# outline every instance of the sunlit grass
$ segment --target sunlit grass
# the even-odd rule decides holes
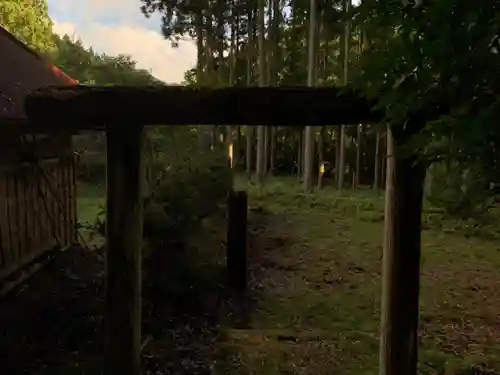
[[[85,184],[78,185],[77,194],[77,216],[80,227],[79,232],[80,237],[88,246],[94,240],[92,231],[86,228],[87,227],[94,224],[98,215],[102,210],[105,204],[105,193],[104,188],[97,186],[92,186]]]
[[[264,236],[282,239],[286,245],[264,248],[264,257],[278,266],[266,269],[259,306],[253,314],[251,327],[247,330],[228,330],[221,346],[223,360],[218,368],[220,374],[377,374],[380,301],[380,275],[383,233],[383,194],[364,189],[339,193],[332,186],[311,194],[305,193],[295,179],[272,179],[261,188],[236,180],[236,187],[248,189],[251,206],[262,206],[273,213]],[[497,243],[479,238],[466,238],[458,231],[451,233],[430,226],[423,234],[421,314],[420,373],[425,374],[453,373],[479,365],[500,370],[500,326],[496,317],[500,308],[500,251]]]

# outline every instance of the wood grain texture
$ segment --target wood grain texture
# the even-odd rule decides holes
[[[45,251],[51,249],[55,246],[68,247],[76,242],[76,191],[74,175],[74,161],[72,155],[60,158],[43,160],[33,164],[25,163],[9,168],[0,169],[0,280],[10,275],[34,259]]]

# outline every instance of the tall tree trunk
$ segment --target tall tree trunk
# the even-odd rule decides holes
[[[382,276],[382,296],[380,346],[380,375],[417,375],[417,339],[419,300],[421,233],[421,216],[425,167],[419,162],[417,156],[400,153],[400,147],[403,143],[394,139],[390,126],[387,130],[387,152],[388,158],[386,184],[385,231]]]
[[[336,173],[335,174],[335,181],[338,185],[340,176],[343,171],[343,169],[341,173],[340,169],[340,160],[341,144],[340,131],[341,133],[340,126],[341,128],[340,124],[335,130],[335,169]]]
[[[345,140],[346,136],[345,127],[347,125],[340,125],[340,144],[339,165],[338,188],[339,190],[343,189],[344,183],[344,175],[343,171],[345,163]],[[350,22],[349,20],[345,22],[344,45],[344,70],[343,75],[344,81],[344,85],[347,85],[348,81],[348,67],[349,63],[350,41],[351,37],[350,26]],[[345,0],[345,11],[346,15],[349,12],[351,4],[351,0]]]
[[[325,11],[323,10],[321,14],[321,24],[320,26],[321,30],[320,35],[320,39],[323,40],[322,69],[321,77],[322,77],[324,81],[327,81],[330,73],[328,70],[329,64],[328,64],[330,56],[330,43],[333,38],[330,32],[325,19]]]
[[[280,0],[270,0],[269,9],[270,16],[269,35],[269,39],[270,43],[268,57],[269,55],[269,84],[272,86],[278,86],[278,69],[279,63],[278,59],[279,51],[279,24],[281,19]],[[269,128],[269,156],[269,172],[272,173],[274,169],[275,165],[276,139],[275,141],[276,131],[276,127]]]
[[[323,186],[323,175],[324,171],[322,170],[322,166],[324,162],[324,134],[325,128],[321,127],[319,131],[318,138],[318,164],[319,168],[318,179],[317,185],[318,183],[318,188],[322,188]]]
[[[311,87],[316,86],[317,78],[317,49],[316,51],[317,44],[316,39],[318,38],[317,31],[318,31],[317,8],[316,0],[310,0],[309,23],[308,55],[308,71],[307,84]],[[314,149],[315,143],[314,130],[314,126],[305,126],[305,133],[304,162],[304,179],[303,181],[305,190],[310,192],[313,188],[314,174],[314,155],[315,157]]]
[[[266,71],[265,66],[265,0],[258,0],[258,25],[259,65],[259,86],[264,87],[266,83],[265,78]],[[265,130],[265,126],[261,125],[257,127],[257,163],[256,167],[257,173],[257,180],[258,184],[262,184],[264,177]]]
[[[204,31],[205,33],[205,47],[206,69],[205,79],[204,84],[207,86],[212,87],[217,84],[218,78],[216,71],[216,67],[214,53],[218,46],[214,31],[213,17],[212,10],[208,7],[204,18],[206,19],[205,24],[206,26]],[[214,149],[218,147],[220,142],[219,141],[217,124],[210,127],[211,139],[211,148]]]
[[[297,177],[300,181],[301,179],[303,168],[303,159],[304,154],[303,150],[304,150],[303,144],[304,132],[302,127],[298,133],[298,145],[297,166]]]
[[[270,148],[270,158],[269,163],[270,161],[269,172],[272,174],[275,168],[275,163],[276,143],[277,127],[272,127],[271,130],[271,136],[270,143],[271,141]]]
[[[269,149],[270,145],[270,127],[266,126],[265,128],[264,126],[264,150],[263,163],[263,167],[262,171],[265,177],[268,171]]]
[[[204,38],[203,27],[203,10],[199,9],[196,14],[195,32],[196,32],[197,59],[196,68],[196,79],[197,85],[201,86],[204,84],[205,80],[206,63]],[[207,130],[205,126],[198,126],[197,129],[198,145],[200,150],[205,151],[210,150],[210,139]]]
[[[386,179],[387,159],[387,148],[384,148],[381,153],[381,161],[380,159],[381,167],[381,171],[380,188],[385,189],[386,185],[385,183]],[[387,133],[385,132],[382,137],[385,141],[387,144]]]
[[[217,85],[220,87],[226,85],[227,83],[224,78],[224,71],[223,67],[225,62],[224,60],[225,38],[225,22],[223,8],[222,4],[217,4],[215,13],[216,17],[217,46],[217,56],[218,56],[216,69],[217,79]]]
[[[321,10],[320,17],[318,24],[318,29],[316,41],[317,67],[317,76],[322,77],[325,81],[327,73],[327,51],[326,46],[328,43],[327,41],[323,50],[323,54],[324,55],[320,56],[320,43],[321,39],[328,41],[326,37],[325,19],[324,10]],[[319,169],[317,187],[322,188],[323,186],[323,172],[321,169],[324,161],[324,131],[325,129],[324,126],[320,128],[318,136],[318,163]]]
[[[271,83],[272,79],[273,60],[273,50],[272,21],[273,18],[272,13],[273,8],[269,2],[267,10],[267,17],[268,21],[267,28],[267,37],[264,41],[265,49],[264,47],[265,61],[265,84]],[[264,145],[263,168],[263,176],[267,175],[268,171],[269,160],[270,152],[270,127],[266,126],[264,129]]]
[[[360,178],[360,172],[361,174],[360,167],[361,147],[363,131],[364,127],[362,123],[357,126],[357,136],[356,159],[355,182],[355,187],[359,186]],[[358,57],[360,58],[363,51],[363,33],[361,29],[362,28],[358,28],[359,33],[358,34]]]
[[[205,24],[206,26],[204,31],[205,33],[205,47],[206,69],[206,80],[205,84],[208,86],[213,86],[216,82],[215,67],[215,63],[214,52],[217,46],[217,44],[214,35],[214,30],[212,13],[209,9],[205,16],[206,20]]]
[[[196,69],[196,78],[198,86],[203,84],[203,79],[205,64],[206,62],[204,56],[205,48],[204,50],[203,31],[203,14],[201,9],[196,16],[196,23],[195,27],[196,31],[197,60]]]
[[[379,127],[377,127],[376,132],[375,148],[374,165],[374,177],[373,188],[377,190],[378,189],[380,188],[380,163],[381,165],[380,156],[380,131]]]
[[[272,12],[273,8],[271,2],[274,0],[269,0],[267,10],[267,17],[268,21],[267,28],[267,38],[265,39],[266,61],[266,82],[268,83],[272,82],[273,56],[273,47],[274,42],[272,32],[273,34],[272,27],[272,23],[273,17]]]
[[[239,10],[237,6],[236,0],[232,0],[233,23],[234,31],[232,35],[233,54],[232,69],[231,85],[237,85],[237,78],[236,71],[237,65],[240,55],[240,46],[239,41],[240,29],[240,17]],[[235,168],[240,168],[241,158],[241,129],[239,125],[234,126],[235,132],[235,136],[233,148],[234,160],[235,164],[234,165]]]
[[[271,84],[276,85],[278,84],[278,72],[279,62],[280,48],[279,44],[280,40],[280,29],[279,29],[281,18],[280,0],[272,0],[273,11],[272,26],[271,30],[273,43],[272,56]]]
[[[233,168],[237,169],[241,169],[241,165],[240,167],[241,161],[241,130],[239,126],[234,126],[234,130],[233,149]]]
[[[339,125],[339,130],[338,153],[338,167],[337,186],[339,190],[342,190],[344,186],[344,180],[345,158],[345,140],[346,136],[345,131],[345,125]]]
[[[361,157],[361,146],[362,138],[363,126],[364,125],[360,124],[357,127],[357,134],[356,132],[357,137],[356,144],[357,142],[356,151],[356,157],[355,176],[354,187],[356,187],[359,185],[360,179]]]
[[[247,10],[247,55],[247,61],[246,82],[247,86],[251,86],[253,81],[254,70],[255,48],[255,0],[253,0]],[[249,177],[251,177],[253,161],[253,142],[254,128],[251,126],[245,126],[246,150],[246,170]]]
[[[253,140],[254,128],[251,126],[247,126],[245,127],[246,147],[246,169],[248,176],[251,176],[252,171],[253,159],[253,154],[252,150],[253,146]]]
[[[302,22],[301,15],[299,9],[299,0],[290,0],[291,9],[291,14],[290,47],[287,48],[292,52],[302,48],[302,39],[303,35],[301,30],[300,32]],[[298,74],[302,67],[302,63],[297,57],[297,53],[292,53],[292,57],[290,61],[290,75],[294,76],[294,75]],[[302,54],[299,55],[302,56]]]
[[[246,46],[247,52],[247,65],[246,80],[247,86],[251,86],[253,79],[253,73],[255,54],[255,19],[254,6],[249,6],[247,10],[247,48]],[[255,2],[255,0],[252,0],[251,4]]]
[[[238,16],[236,11],[235,0],[231,0],[230,7],[231,5],[231,17],[230,40],[229,63],[229,86],[234,86],[236,77],[236,69],[237,47],[236,43],[237,39],[237,34]],[[239,133],[239,127],[235,126],[227,125],[227,146],[231,153],[231,166],[234,170],[239,167],[239,150],[237,150],[238,145],[234,140],[233,133],[234,135],[234,130]],[[222,72],[222,69],[219,70]]]
[[[230,40],[230,51],[229,56],[230,54],[229,77],[229,83],[232,87],[235,83],[236,79],[236,65],[238,49],[237,48],[237,38],[239,21],[234,0],[231,0],[231,11],[232,15],[231,19]]]

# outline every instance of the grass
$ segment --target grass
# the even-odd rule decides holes
[[[250,326],[244,329],[225,326],[216,348],[217,359],[216,373],[221,375],[286,374],[377,374],[380,283],[380,267],[383,233],[384,196],[369,189],[347,190],[341,194],[329,186],[311,195],[304,193],[295,178],[269,180],[263,188],[249,185],[243,180],[236,180],[237,188],[248,189],[251,206],[263,206],[267,213],[265,231],[259,234],[258,250],[264,271],[261,279],[256,280],[260,291],[257,309],[252,313]],[[500,371],[500,322],[497,316],[500,309],[500,248],[497,242],[470,236],[464,237],[464,230],[453,222],[444,220],[432,207],[426,204],[424,216],[422,271],[420,354],[420,374],[458,374],[460,370],[480,366]],[[78,210],[80,222],[92,223],[104,203],[102,189],[83,187],[79,191]],[[83,228],[81,234],[88,240],[88,232]]]
[[[254,186],[248,187],[251,205],[261,205],[271,213],[260,247],[266,262],[275,266],[265,268],[258,307],[254,312],[248,329],[227,329],[218,347],[220,359],[217,369],[219,374],[336,374],[369,375],[378,373],[378,333],[380,306],[380,275],[383,232],[383,196],[369,190],[347,191],[341,194],[330,187],[310,195],[303,193],[294,179],[273,179],[260,189]],[[497,317],[500,306],[500,249],[494,241],[471,237],[466,238],[457,231],[451,232],[428,225],[423,234],[421,317],[419,372],[423,374],[455,374],[476,367],[500,370],[500,322]],[[245,189],[245,182],[237,181],[237,186]]]
[[[77,212],[78,220],[81,226],[79,232],[81,239],[88,245],[93,245],[102,242],[100,239],[94,237],[93,232],[85,227],[94,224],[98,214],[102,211],[102,207],[105,205],[105,192],[103,187],[96,186],[92,186],[85,184],[79,184],[77,191],[78,195],[77,202]]]

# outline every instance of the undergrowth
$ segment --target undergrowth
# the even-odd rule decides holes
[[[252,206],[261,206],[271,220],[261,239],[263,279],[258,281],[262,295],[248,329],[227,329],[219,346],[218,374],[378,374],[378,333],[380,309],[380,275],[383,233],[383,195],[367,189],[339,193],[332,187],[307,195],[293,179],[271,179],[261,188],[253,185],[247,186],[245,179],[239,179],[236,186],[248,189]],[[465,223],[457,222],[426,202],[423,218],[426,229],[423,234],[421,313],[419,374],[491,374],[500,371],[500,333],[496,318],[500,303],[498,292],[500,284],[500,257],[496,243],[479,233],[466,234]]]

